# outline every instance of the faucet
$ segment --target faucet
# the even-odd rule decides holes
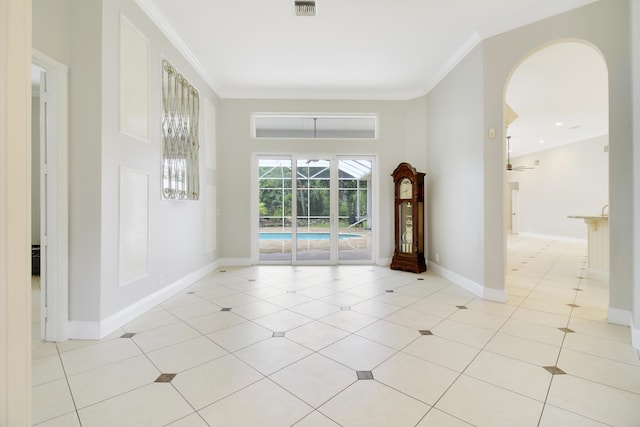
[[[609,207],[608,206],[610,205],[606,204],[602,207],[601,214],[601,216],[605,216],[605,209]]]

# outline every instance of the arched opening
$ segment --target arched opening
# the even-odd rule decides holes
[[[606,320],[609,298],[608,273],[609,250],[608,219],[609,190],[608,73],[606,64],[600,52],[590,45],[579,41],[563,41],[544,46],[525,57],[513,70],[505,91],[505,198],[504,215],[507,246],[505,283],[510,296],[517,298],[535,293],[560,295],[573,300],[574,306],[586,301],[582,307],[568,307],[564,304],[547,310],[593,317],[597,320]],[[589,287],[589,297],[580,292]],[[563,275],[574,280],[560,280]]]

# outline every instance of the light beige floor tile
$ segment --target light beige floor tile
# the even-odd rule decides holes
[[[226,398],[199,411],[202,416],[210,425],[233,426],[241,427],[270,426],[276,427],[292,425],[311,413],[313,409],[268,379],[264,379]]]
[[[256,302],[259,300],[252,296],[242,293],[226,296],[210,299],[213,303],[222,307],[227,307],[231,308]]]
[[[254,322],[274,332],[286,332],[313,321],[313,319],[288,310],[283,310],[255,319]]]
[[[185,341],[147,353],[147,355],[156,367],[163,373],[178,373],[221,357],[227,354],[225,350],[205,337],[200,336],[193,339]]]
[[[573,303],[572,299],[565,302],[545,301],[534,299],[527,298],[522,304],[521,307],[544,312],[561,315],[569,316],[571,312],[571,307],[566,304]]]
[[[561,346],[566,333],[559,329],[559,327],[556,328],[523,321],[515,319],[509,319],[500,330],[501,333],[520,337],[556,346]]]
[[[357,332],[358,335],[387,346],[400,350],[421,336],[418,330],[413,329],[400,325],[382,320],[381,320],[372,324]]]
[[[191,305],[203,302],[203,299],[198,296],[194,294],[187,293],[186,292],[179,294],[172,297],[160,304],[160,307],[164,308],[165,310],[170,311],[173,309],[184,306]]]
[[[349,335],[349,332],[320,322],[312,322],[287,332],[286,337],[291,340],[315,351],[321,350],[322,349]]]
[[[290,308],[298,306],[313,301],[311,298],[295,293],[287,293],[266,299],[266,302],[277,305],[282,308]]]
[[[465,371],[465,375],[469,376],[523,395],[539,401],[544,402],[551,381],[552,375],[542,367],[523,362],[512,358],[492,353],[488,351],[482,351],[474,360]]]
[[[230,311],[219,311],[208,315],[202,316],[187,320],[186,323],[193,327],[203,334],[207,334],[235,325],[242,323],[247,321],[242,317],[237,315]]]
[[[83,408],[98,402],[154,382],[161,372],[143,355],[136,357],[67,377],[77,408]]]
[[[422,336],[404,349],[403,352],[407,353],[447,368],[452,369],[458,372],[462,372],[479,352],[480,349],[456,342],[438,336],[432,335],[430,336]]]
[[[457,293],[447,292],[445,291],[450,287],[448,287],[430,295],[423,300],[424,301],[450,306],[454,308],[457,306],[464,306],[474,300],[475,296],[465,295],[461,295]]]
[[[442,367],[413,356],[400,352],[389,359],[373,370],[373,375],[376,380],[408,395],[420,400],[425,403],[432,405],[436,402],[459,376],[458,372]]]
[[[434,327],[431,330],[435,335],[478,348],[484,347],[490,339],[494,336],[495,332],[487,329],[480,328],[456,321],[447,319],[439,323]]]
[[[442,317],[436,316],[409,309],[402,309],[384,318],[384,320],[399,324],[418,330],[430,330],[445,319]]]
[[[321,322],[328,324],[353,333],[373,323],[378,320],[377,318],[351,310],[343,310],[327,316],[321,319]]]
[[[195,296],[211,301],[215,299],[238,294],[238,291],[224,286],[214,285],[208,285],[205,287],[198,287],[196,288],[190,287],[189,290],[193,290],[196,292]]]
[[[187,416],[179,420],[167,425],[167,427],[210,427],[197,412]]]
[[[459,310],[450,317],[448,318],[451,320],[480,328],[496,331],[507,321],[507,318],[503,316],[498,316],[480,311],[471,310],[467,309],[468,310]]]
[[[625,343],[629,343],[631,342],[629,326],[616,325],[611,323],[588,320],[575,318],[572,318],[569,324],[569,327],[579,333],[604,338],[611,340],[617,340]]]
[[[31,352],[33,360],[43,357],[47,357],[52,356],[58,354],[57,343],[45,342],[38,338],[32,340]],[[38,336],[32,332],[33,337]]]
[[[207,337],[214,341],[229,352],[233,352],[266,339],[272,337],[273,332],[251,322],[246,322],[241,324],[217,331],[207,335]]]
[[[539,427],[556,427],[560,426],[565,427],[605,427],[609,424],[604,424],[581,416],[547,404],[544,408]]]
[[[397,351],[389,347],[379,344],[372,341],[355,335],[351,335],[327,347],[320,351],[321,354],[353,369],[361,371],[371,370],[393,355]]]
[[[368,300],[351,306],[351,310],[372,316],[378,318],[382,318],[395,312],[400,309],[398,306],[387,304],[373,300]]]
[[[167,311],[163,310],[158,310],[156,311],[152,311],[144,314],[132,321],[121,328],[127,332],[139,333],[144,331],[179,322],[179,319]]]
[[[116,339],[77,349],[61,353],[61,358],[67,375],[72,375],[140,355],[143,354],[134,342],[129,339]]]
[[[318,319],[339,311],[340,311],[340,308],[332,304],[327,303],[322,301],[311,301],[297,306],[290,309],[292,311],[314,319]]]
[[[453,385],[436,405],[436,408],[455,416],[475,426],[482,427],[514,427],[537,426],[542,409],[543,403],[463,375]]]
[[[555,366],[561,348],[519,337],[498,333],[487,345],[485,349],[489,351],[520,360],[538,366]]]
[[[258,371],[265,375],[269,375],[285,367],[290,365],[312,353],[310,350],[285,338],[271,338],[241,349],[235,353],[236,356]]]
[[[70,413],[51,419],[42,423],[34,424],[34,426],[41,427],[81,427],[79,419],[77,414],[75,411]]]
[[[61,379],[32,387],[32,421],[34,425],[60,416],[75,411],[75,407],[72,398],[66,379]]]
[[[349,289],[349,292],[356,295],[367,298],[373,298],[380,295],[385,294],[385,290],[369,285],[364,285]]]
[[[384,427],[393,426],[397,427],[414,426],[424,415],[429,410],[429,406],[375,381],[367,380],[360,380],[321,407],[319,411],[335,421],[340,425],[346,427]]]
[[[282,308],[276,305],[263,301],[259,301],[257,302],[240,306],[233,309],[234,313],[243,317],[247,319],[251,320],[274,313],[282,310]]]
[[[171,383],[195,409],[200,409],[263,378],[261,374],[234,356],[228,355],[178,374]]]
[[[474,300],[467,304],[467,306],[470,310],[482,312],[489,314],[505,317],[511,316],[516,309],[515,307],[502,303],[486,300],[479,298],[474,299]]]
[[[177,323],[157,328],[134,335],[131,339],[145,352],[149,352],[180,342],[195,338],[201,334],[198,331],[185,323],[180,322]]]
[[[635,393],[640,395],[640,365],[631,365],[603,358],[582,353],[567,349],[563,349],[561,353],[558,365],[561,369],[571,375]]]
[[[433,407],[429,412],[423,419],[416,427],[469,427],[472,425],[461,420],[443,412]]]
[[[554,327],[554,328],[567,327],[569,323],[569,316],[552,313],[521,307],[516,310],[512,316],[513,319],[515,319],[547,326]]]
[[[638,351],[626,343],[620,341],[579,333],[572,333],[567,335],[564,342],[564,348],[625,363],[640,366],[640,361],[638,357]]]
[[[553,379],[546,403],[560,408],[606,424],[624,427],[637,426],[640,418],[640,395],[628,392],[575,377],[571,375],[556,375]]]
[[[274,296],[286,294],[286,290],[280,288],[274,287],[268,286],[270,287],[264,287],[245,292],[245,293],[259,299],[266,299]]]
[[[221,307],[217,305],[197,297],[197,302],[186,305],[181,305],[174,308],[168,308],[167,310],[172,314],[182,320],[186,320],[220,311]]]
[[[59,355],[57,353],[53,355],[32,360],[32,386],[41,384],[63,378],[65,377],[65,375]]]
[[[322,298],[319,300],[341,307],[349,307],[353,305],[357,304],[366,300],[367,298],[344,291],[332,294]]]
[[[422,297],[415,296],[413,295],[400,293],[399,291],[405,287],[397,289],[393,293],[386,292],[371,299],[373,300],[382,303],[396,306],[398,308],[403,308],[408,306],[422,299]]]
[[[162,383],[154,383],[125,394],[120,395],[92,406],[79,410],[79,414],[83,427],[97,427],[126,426],[136,427],[144,425],[153,426],[165,425],[177,420],[193,412],[193,410],[174,388],[170,384]]]
[[[297,292],[299,294],[313,299],[317,299],[322,298],[335,293],[335,291],[321,285],[316,285],[314,286],[308,287],[304,289]]]
[[[316,408],[346,388],[358,379],[355,371],[337,363],[319,354],[313,354],[271,375],[272,380],[311,406]]]
[[[310,414],[297,423],[296,422],[295,427],[338,427],[340,426],[322,414],[317,411],[315,411]]]
[[[432,295],[406,307],[406,309],[416,311],[427,314],[431,316],[435,316],[443,318],[446,318],[459,310],[455,305],[442,303],[431,299]]]

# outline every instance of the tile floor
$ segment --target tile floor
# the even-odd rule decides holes
[[[417,275],[370,266],[312,267],[267,266],[220,269],[101,341],[70,341],[56,344],[33,341],[33,422],[39,426],[339,426],[640,426],[640,358],[630,345],[629,328],[605,323],[608,293],[607,283],[590,278],[585,268],[586,245],[516,237],[509,240],[508,284],[509,300],[505,305],[482,300],[430,272]],[[34,297],[34,335],[38,335],[38,306]]]

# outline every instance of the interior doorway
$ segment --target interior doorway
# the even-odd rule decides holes
[[[37,185],[38,195],[32,202],[32,246],[39,246],[37,261],[35,247],[32,256],[32,272],[39,272],[40,304],[40,334],[31,338],[49,341],[63,341],[68,339],[68,163],[67,81],[68,71],[66,66],[33,48],[32,55],[32,92],[34,96],[32,100],[32,182]]]
[[[514,232],[522,236],[577,243],[587,244],[588,230],[583,221],[569,218],[578,215],[599,215],[608,202],[609,159],[608,154],[608,70],[602,55],[591,45],[577,41],[562,41],[539,48],[523,59],[514,69],[505,90],[505,133],[510,151],[504,157],[509,159],[510,166],[505,168],[505,232],[507,244],[507,265],[512,267],[509,243]],[[509,286],[509,275],[511,268],[507,268],[505,283]]]

